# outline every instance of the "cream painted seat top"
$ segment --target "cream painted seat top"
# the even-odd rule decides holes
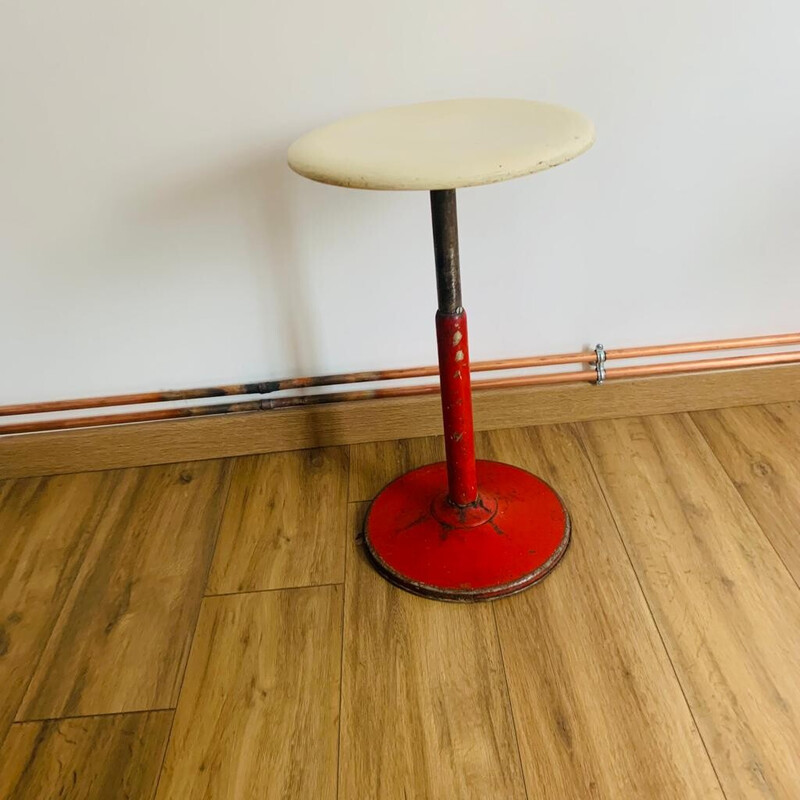
[[[387,190],[426,190],[449,189],[493,183],[537,172],[565,162],[586,151],[594,141],[594,126],[585,116],[563,107],[535,101],[506,99],[461,99],[393,107],[345,119],[315,130],[295,141],[288,153],[289,164],[296,173],[320,182],[353,188]]]

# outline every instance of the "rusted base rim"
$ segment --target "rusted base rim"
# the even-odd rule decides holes
[[[374,568],[388,581],[399,588],[421,597],[449,602],[478,602],[494,600],[520,593],[541,581],[555,568],[566,552],[571,541],[571,522],[567,513],[563,538],[559,547],[546,563],[537,569],[512,582],[481,590],[446,589],[428,584],[414,582],[406,578],[380,559],[371,548],[367,536],[363,538],[366,553]]]
[[[440,499],[447,479],[445,463],[431,464],[405,474],[384,488],[371,504],[364,526],[365,551],[377,571],[392,584],[419,596],[453,602],[470,602],[490,600],[515,594],[542,580],[563,558],[571,538],[570,520],[561,498],[551,487],[527,471],[497,462],[478,461],[477,465],[481,502],[473,511],[480,512],[478,519],[468,515],[462,520],[452,516],[454,510],[443,505]],[[442,507],[448,516],[442,518]]]

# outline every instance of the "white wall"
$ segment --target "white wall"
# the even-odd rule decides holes
[[[0,402],[28,401],[427,363],[435,361],[433,261],[426,194],[361,192],[321,186],[296,177],[285,165],[285,150],[295,136],[338,117],[386,105],[460,96],[517,96],[558,102],[583,111],[597,123],[595,148],[574,162],[535,177],[459,192],[464,302],[470,313],[473,359],[572,350],[601,340],[607,347],[796,330],[800,286],[800,6],[788,0],[680,0],[646,3],[629,0],[436,0],[307,2],[179,0],[3,0],[0,17]]]

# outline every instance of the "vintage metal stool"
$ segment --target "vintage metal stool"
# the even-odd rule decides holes
[[[561,559],[570,540],[570,519],[557,493],[530,472],[503,463],[475,460],[466,315],[461,302],[455,189],[492,183],[540,171],[570,160],[590,148],[595,134],[591,122],[580,114],[558,106],[523,100],[467,99],[394,107],[337,122],[303,136],[289,148],[290,168],[305,177],[328,184],[361,189],[430,191],[438,294],[436,322],[446,461],[410,471],[384,488],[373,501],[366,520],[365,542],[375,566],[387,579],[410,592],[446,600],[469,601],[490,599],[518,592],[542,579]]]

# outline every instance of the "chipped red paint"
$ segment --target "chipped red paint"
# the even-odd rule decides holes
[[[534,475],[511,465],[488,461],[477,461],[482,520],[475,520],[472,508],[464,509],[466,519],[442,519],[440,511],[447,478],[447,465],[442,462],[428,465],[405,474],[386,487],[373,501],[366,520],[365,535],[367,549],[377,569],[390,581],[414,593],[446,600],[470,601],[491,599],[521,591],[544,577],[558,562],[566,550],[570,536],[569,518],[560,498],[548,485]]]
[[[445,440],[446,457],[448,466],[448,489],[450,502],[458,506],[469,506],[477,501],[477,483],[476,474],[466,314],[462,308],[457,314],[436,313],[436,323],[441,393]]]

